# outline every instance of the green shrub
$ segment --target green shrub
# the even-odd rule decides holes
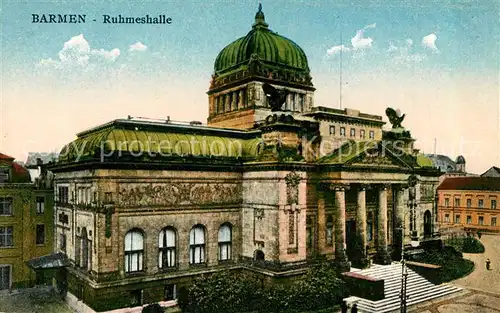
[[[466,276],[474,269],[474,264],[471,260],[463,259],[462,252],[456,251],[453,247],[449,247],[439,250],[435,249],[433,250],[429,250],[424,253],[412,256],[411,259],[415,261],[431,264],[440,265],[441,269],[439,272],[439,280],[442,282],[446,282]]]
[[[165,309],[162,307],[157,303],[153,303],[146,306],[142,309],[141,313],[165,313]]]
[[[303,277],[289,284],[277,284],[263,287],[256,279],[240,273],[225,271],[215,273],[198,278],[189,289],[182,291],[178,302],[183,312],[209,313],[222,312],[297,312],[330,308],[339,303],[345,295],[343,281],[338,278],[333,268],[327,264],[312,266]]]
[[[480,241],[473,237],[466,237],[463,242],[462,251],[462,252],[467,253],[484,253],[485,249],[483,244]]]
[[[482,243],[477,239],[473,237],[463,237],[459,238],[453,238],[446,241],[446,245],[452,247],[458,251],[465,253],[484,253],[485,249]]]

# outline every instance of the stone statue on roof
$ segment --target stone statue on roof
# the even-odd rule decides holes
[[[402,114],[401,113],[399,109],[395,110],[389,107],[390,108],[387,108],[385,112],[391,124],[393,129],[396,128],[404,128],[401,124],[403,121],[405,117],[405,114],[400,115]]]

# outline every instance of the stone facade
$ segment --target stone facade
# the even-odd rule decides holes
[[[268,30],[260,9],[253,29],[247,37],[259,32],[259,38],[269,37],[278,45],[283,45],[294,58],[279,61],[271,48],[233,65],[233,52],[258,47],[242,46],[239,40],[225,48],[218,57],[209,92],[209,126],[187,125],[165,121],[116,120],[81,133],[61,151],[59,162],[52,167],[56,175],[56,250],[67,254],[73,265],[67,269],[69,291],[97,311],[172,299],[197,276],[220,270],[244,271],[270,282],[295,279],[307,270],[309,264],[325,259],[333,261],[341,272],[348,269],[351,261],[388,263],[401,243],[401,223],[406,220],[405,243],[412,237],[432,237],[437,231],[434,193],[440,172],[412,147],[415,139],[403,128],[384,131],[382,117],[349,109],[339,110],[313,106],[313,88],[305,54],[295,43]],[[281,111],[272,111],[268,104],[270,95],[266,95],[262,87],[265,82],[278,90],[288,90]],[[185,144],[178,152],[163,153],[165,146],[176,147],[182,140]],[[221,149],[238,142],[239,150]],[[409,177],[416,177],[416,188],[409,185]],[[430,214],[431,224],[421,221]],[[329,148],[325,148],[327,142],[334,142]]]

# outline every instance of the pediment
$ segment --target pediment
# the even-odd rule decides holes
[[[387,149],[381,149],[381,147],[373,147],[375,148],[368,149],[362,152],[357,156],[345,163],[345,165],[355,167],[368,167],[366,166],[381,168],[393,168],[410,169],[411,166],[405,162],[402,158],[400,158]]]

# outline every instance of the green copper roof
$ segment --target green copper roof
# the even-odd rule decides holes
[[[118,123],[113,123],[107,127],[80,134],[78,138],[64,147],[59,156],[59,162],[65,163],[82,161],[88,159],[96,159],[101,157],[101,153],[108,156],[114,153],[121,153],[137,158],[137,160],[152,159],[156,157],[184,156],[199,157],[253,158],[257,156],[261,139],[253,137],[247,138],[236,138],[203,133],[199,131],[188,131],[171,127],[167,129],[150,129],[138,127],[132,127]]]
[[[428,157],[422,154],[418,154],[416,159],[417,163],[420,167],[434,167],[432,160]]]
[[[309,72],[307,58],[303,50],[294,42],[268,29],[268,25],[265,21],[264,15],[261,9],[261,5],[259,5],[259,10],[255,17],[255,22],[250,32],[245,36],[238,39],[225,47],[219,54],[216,59],[214,69],[216,74],[223,73],[230,69],[239,68],[240,66],[247,65],[252,55],[255,54],[264,62],[269,62],[276,65],[282,65]]]

